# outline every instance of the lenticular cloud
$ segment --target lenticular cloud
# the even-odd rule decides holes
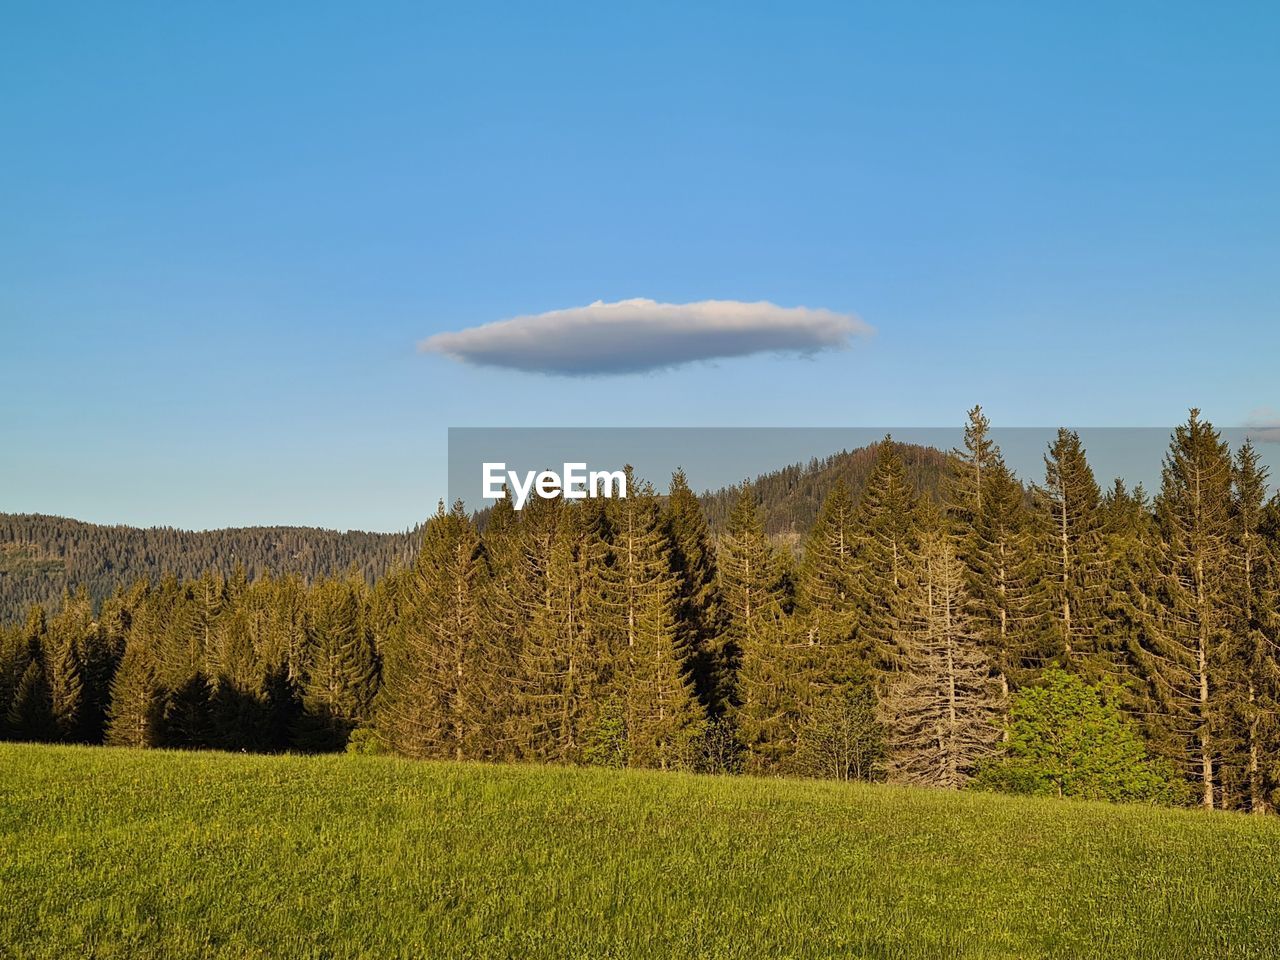
[[[693,362],[766,353],[805,355],[847,347],[854,338],[870,335],[872,328],[853,315],[803,307],[781,307],[771,303],[710,300],[683,304],[661,303],[646,299],[631,299],[526,315],[429,337],[420,343],[420,351],[443,355],[464,363],[565,376],[582,376],[634,373],[669,368]]]

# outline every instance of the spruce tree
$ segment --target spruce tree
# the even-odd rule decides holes
[[[1089,663],[1097,649],[1100,628],[1099,611],[1104,601],[1105,577],[1099,489],[1077,432],[1061,428],[1045,456],[1045,483],[1035,488],[1037,508],[1039,552],[1044,568],[1045,631],[1048,643],[1044,659],[1061,658],[1067,663]]]
[[[855,595],[855,559],[858,543],[854,519],[855,508],[846,483],[839,478],[825,500],[814,525],[805,541],[803,555],[799,568],[796,610],[809,621],[807,630],[816,642],[832,645],[848,643],[854,635],[856,624]]]
[[[369,718],[378,680],[378,664],[364,606],[364,581],[332,579],[321,583],[311,591],[307,631],[308,638],[305,677],[302,686],[303,719],[299,725],[297,744],[305,749],[330,750],[344,748],[352,731]]]
[[[1240,736],[1232,721],[1232,711],[1242,680],[1240,651],[1231,630],[1236,611],[1232,610],[1230,564],[1232,466],[1228,448],[1216,430],[1193,409],[1187,423],[1175,430],[1164,466],[1161,492],[1155,504],[1161,537],[1160,584],[1162,610],[1155,627],[1151,662],[1156,666],[1164,725],[1175,746],[1170,757],[1181,762],[1198,789],[1202,805],[1210,808],[1228,799],[1221,792],[1224,759],[1229,764],[1239,756]]]
[[[968,413],[964,434],[964,447],[953,449],[948,458],[948,471],[944,485],[944,499],[954,535],[962,539],[977,523],[984,510],[984,500],[995,469],[1003,466],[1000,451],[990,436],[990,422],[976,404]]]
[[[19,680],[8,710],[7,721],[9,736],[17,741],[38,742],[54,740],[58,735],[58,727],[54,713],[54,703],[43,651],[38,644],[32,650],[25,669]]]
[[[689,630],[682,630],[678,622],[677,574],[672,569],[671,544],[652,486],[629,476],[627,497],[614,501],[610,509],[607,552],[591,557],[592,596],[588,614],[589,629],[600,638],[601,649],[610,653],[615,664],[611,684],[614,695],[623,706],[628,765],[674,767],[685,764],[705,714],[692,687]]]
[[[966,569],[966,585],[974,627],[1006,698],[1011,684],[1022,684],[1039,665],[1039,622],[1036,593],[1040,572],[1036,559],[1034,538],[1023,487],[1003,463],[997,449],[986,472],[982,502],[971,526],[958,541],[957,551]]]
[[[107,625],[109,618],[121,616],[119,608],[105,603],[102,616],[95,619],[92,601],[87,591],[82,586],[77,592],[66,597],[61,612],[50,622],[50,630],[56,637],[64,658],[74,656],[74,664],[68,663],[63,676],[70,678],[73,671],[78,672],[80,690],[63,696],[64,701],[76,701],[73,712],[77,720],[69,726],[64,723],[64,735],[67,739],[89,743],[101,743],[104,737],[111,682],[118,660],[123,634],[117,625],[115,635],[109,634]]]
[[[548,737],[548,711],[556,712],[549,702],[557,695],[543,686],[554,681],[559,669],[542,657],[555,661],[560,655],[558,636],[546,636],[549,604],[570,600],[568,591],[558,592],[551,586],[550,569],[564,511],[560,499],[533,498],[518,514],[507,499],[499,500],[488,516],[483,530],[483,561],[478,582],[478,649],[483,649],[489,666],[485,690],[487,724],[493,728],[490,756],[496,759],[562,759],[556,736]],[[580,624],[580,612],[576,609],[566,619]],[[532,635],[537,628],[545,631],[537,639]],[[578,543],[565,545],[576,554]],[[581,605],[576,592],[571,601]]]
[[[25,624],[20,632],[11,669],[13,673],[13,689],[6,712],[5,723],[8,737],[22,741],[46,741],[56,739],[58,731],[53,712],[53,695],[49,676],[48,653],[49,638],[46,614],[42,606],[34,605],[28,612]]]
[[[726,633],[721,645],[737,668],[732,698],[732,715],[747,756],[748,768],[759,772],[778,768],[795,750],[795,730],[804,696],[803,681],[793,669],[794,646],[783,611],[783,568],[767,540],[752,489],[744,483],[719,546],[718,567],[720,587],[726,611]]]
[[[883,707],[889,735],[889,777],[896,782],[953,788],[963,787],[980,761],[991,755],[1001,735],[1000,718],[1003,708],[999,687],[969,619],[964,570],[955,553],[953,542],[936,511],[926,508],[919,513],[921,544],[913,559],[912,616],[901,637],[901,669],[890,679]]]
[[[721,713],[726,706],[721,696],[727,685],[724,651],[719,648],[718,641],[723,635],[723,607],[718,588],[715,549],[702,507],[690,487],[682,469],[673,474],[663,513],[663,525],[670,543],[672,568],[676,583],[677,625],[682,634],[681,645],[686,650],[692,678],[700,701],[714,714]]]
[[[899,666],[900,644],[908,610],[912,557],[915,546],[915,519],[916,501],[895,443],[887,436],[877,445],[876,460],[860,499],[854,520],[854,531],[858,546],[853,588],[857,621],[857,640],[862,661],[868,671],[885,673]]]
[[[441,502],[435,515],[428,523],[409,587],[410,597],[403,621],[389,642],[385,660],[387,681],[379,711],[379,733],[395,750],[411,756],[461,759],[486,757],[492,747],[493,739],[485,685],[492,673],[480,632],[480,587],[483,570],[482,547],[478,536],[460,501],[447,512]]]
[[[159,684],[152,645],[153,640],[145,626],[135,625],[126,644],[125,649],[113,679],[106,737],[106,743],[114,746],[147,747],[161,746],[163,740],[162,725],[163,695]]]
[[[1231,629],[1239,650],[1244,687],[1238,707],[1245,736],[1245,763],[1248,809],[1255,813],[1266,813],[1269,808],[1268,796],[1272,780],[1266,758],[1276,750],[1276,719],[1280,696],[1280,662],[1276,659],[1280,643],[1280,609],[1277,605],[1276,560],[1263,535],[1268,473],[1253,445],[1246,441],[1237,452],[1234,465],[1230,539],[1230,569]]]
[[[592,563],[608,549],[595,524],[599,516],[579,505],[548,503],[529,516],[523,539],[526,575],[521,595],[526,597],[527,619],[518,648],[514,704],[508,729],[518,756],[550,762],[580,762],[588,758],[593,739],[598,739],[603,718],[601,711],[612,669],[601,625],[592,619],[597,603],[590,591],[598,586]]]
[[[1100,678],[1106,681],[1118,704],[1138,721],[1145,737],[1153,741],[1161,738],[1161,724],[1154,722],[1159,712],[1160,690],[1150,651],[1154,649],[1152,637],[1159,611],[1159,539],[1151,504],[1141,484],[1131,491],[1118,478],[1103,497],[1100,514],[1104,540],[1105,592],[1100,614],[1105,630],[1099,641],[1094,663]]]

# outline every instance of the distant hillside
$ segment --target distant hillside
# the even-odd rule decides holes
[[[155,578],[164,570],[192,578],[211,568],[230,574],[239,563],[251,579],[265,573],[295,573],[310,579],[328,574],[355,571],[371,579],[381,575],[397,561],[412,558],[420,541],[420,530],[391,534],[295,527],[253,527],[196,532],[173,529],[97,525],[55,516],[0,513],[0,624],[20,617],[32,602],[58,607],[64,589],[86,588],[98,603],[120,586],[142,577]]]
[[[777,541],[795,546],[814,522],[825,497],[839,479],[844,479],[855,499],[859,496],[873,468],[878,448],[877,444],[790,466],[758,477],[753,484],[763,511],[766,532]],[[947,454],[934,448],[900,443],[897,447],[905,465],[908,478],[918,494],[924,493],[936,498],[946,469]],[[701,500],[713,531],[720,532],[725,526],[737,495],[737,489],[727,488],[702,495]]]
[[[33,602],[56,608],[65,589],[86,588],[96,603],[138,578],[157,578],[163,571],[193,578],[212,568],[230,574],[239,563],[251,579],[265,573],[296,573],[308,579],[355,570],[372,581],[398,561],[410,561],[416,554],[421,536],[420,526],[404,533],[385,534],[297,527],[252,527],[196,532],[175,529],[98,525],[55,516],[0,513],[0,624],[20,618]],[[794,548],[816,517],[821,503],[838,478],[843,478],[857,497],[874,465],[875,445],[793,465],[761,476],[754,481],[762,505],[767,532],[778,542]],[[936,494],[945,468],[946,454],[933,448],[900,444],[900,452],[916,491]],[[707,493],[701,498],[713,531],[723,530],[737,493],[732,488]]]

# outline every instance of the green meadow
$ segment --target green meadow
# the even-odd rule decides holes
[[[1125,958],[1268,957],[1280,956],[1280,819],[864,785],[580,769],[429,763],[344,755],[283,757],[0,744],[0,956],[22,958],[869,957]]]

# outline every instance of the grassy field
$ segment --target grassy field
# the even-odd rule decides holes
[[[432,764],[343,756],[300,758],[0,745],[0,957],[371,957],[1064,957],[1275,957],[1280,955],[1280,820],[878,787],[583,770]]]

